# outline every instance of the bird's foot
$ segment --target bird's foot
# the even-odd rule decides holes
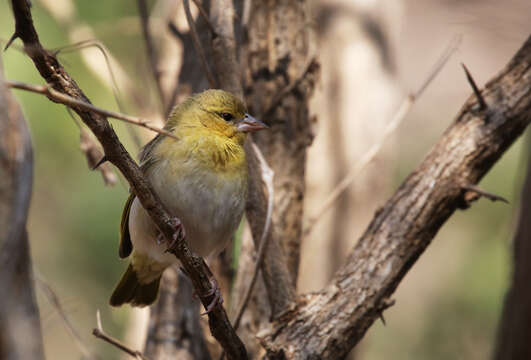
[[[184,227],[181,221],[176,217],[170,218],[171,224],[175,230],[172,236],[172,241],[168,245],[166,252],[176,253],[179,242],[185,239],[186,235]],[[165,237],[160,233],[157,237],[157,243],[160,244],[165,241]]]
[[[215,278],[212,277],[208,280],[210,280],[211,288],[208,292],[203,295],[207,296],[211,296],[214,295],[213,299],[211,301],[207,307],[206,305],[206,311],[200,315],[206,315],[210,313],[214,308],[215,306],[223,304],[224,301],[221,292],[220,288]]]

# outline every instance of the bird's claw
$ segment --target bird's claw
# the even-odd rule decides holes
[[[184,227],[181,221],[176,217],[172,217],[170,221],[175,230],[172,236],[172,240],[168,245],[166,252],[176,253],[177,246],[180,241],[185,239],[186,236]],[[163,235],[159,234],[157,237],[157,243],[161,243],[166,240]]]
[[[215,306],[223,304],[224,301],[221,292],[220,288],[215,278],[210,278],[211,289],[206,293],[205,292],[205,296],[209,296],[214,295],[214,296],[210,303],[205,307],[206,311],[200,315],[206,315],[210,313],[214,308]]]

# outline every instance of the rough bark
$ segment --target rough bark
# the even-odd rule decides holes
[[[33,169],[33,158],[31,140],[25,120],[18,105],[3,83],[3,73],[0,65],[0,262],[2,266],[0,273],[0,282],[5,295],[0,297],[0,358],[8,360],[23,359],[44,359],[39,313],[34,292],[34,282],[26,224],[32,189]]]
[[[285,251],[288,269],[291,276],[292,287],[295,288],[299,266],[305,167],[307,147],[311,144],[312,138],[308,101],[313,89],[315,66],[306,71],[308,62],[312,57],[310,50],[310,29],[308,25],[307,3],[303,1],[253,1],[249,26],[249,41],[246,45],[245,82],[245,93],[247,102],[253,114],[260,114],[271,129],[258,135],[255,139],[275,173],[274,185],[275,189],[275,200],[272,235]],[[296,86],[284,95],[283,90],[297,82]]]
[[[310,358],[331,359],[343,358],[360,339],[385,308],[392,304],[390,298],[400,282],[422,253],[445,222],[457,209],[468,207],[471,196],[463,187],[477,183],[520,135],[531,121],[531,36],[502,72],[488,83],[481,93],[488,107],[481,109],[475,96],[469,98],[451,125],[415,171],[411,173],[384,207],[377,211],[367,230],[349,255],[347,262],[335,275],[331,283],[320,292],[300,297],[294,309],[272,323],[269,329],[259,334],[270,358],[306,359]]]
[[[107,160],[117,167],[128,181],[131,188],[163,235],[170,242],[178,232],[169,214],[162,206],[158,196],[154,193],[137,165],[118,138],[112,127],[106,118],[94,112],[84,110],[74,106],[73,109],[91,130],[101,143]],[[16,23],[15,36],[23,40],[25,52],[32,60],[40,74],[53,89],[76,99],[90,103],[87,97],[61,65],[53,54],[45,50],[41,44],[33,23],[29,2],[25,0],[11,0]],[[214,297],[211,291],[211,274],[200,257],[193,255],[184,239],[178,239],[174,252],[190,277],[204,306],[208,306],[212,301]],[[229,359],[243,359],[248,358],[243,344],[236,334],[230,323],[222,305],[218,304],[209,314],[209,323],[211,332],[225,350]]]
[[[519,218],[513,242],[513,271],[512,282],[506,296],[498,331],[497,345],[494,358],[498,360],[507,359],[522,360],[531,358],[531,344],[528,339],[531,332],[531,289],[529,285],[531,281],[531,197],[531,155],[528,151],[527,172],[522,192],[519,214]],[[528,146],[531,144],[528,140]]]

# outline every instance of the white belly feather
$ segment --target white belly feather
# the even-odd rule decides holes
[[[207,171],[193,164],[184,164],[178,167],[168,166],[168,162],[163,160],[150,170],[150,180],[154,190],[160,197],[163,203],[170,213],[180,219],[184,226],[186,234],[186,240],[194,252],[205,257],[217,251],[221,251],[238,227],[245,205],[246,179],[238,179],[234,177],[221,176],[213,171]],[[157,244],[156,240],[158,232],[148,215],[141,205],[138,199],[135,199],[131,208],[129,222],[129,227],[134,251],[139,254],[146,255],[154,261],[169,265],[178,261],[174,256],[164,252],[167,247],[166,243]]]

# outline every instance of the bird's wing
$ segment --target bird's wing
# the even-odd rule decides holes
[[[141,169],[145,175],[147,174],[152,165],[157,162],[157,158],[153,155],[153,151],[156,147],[164,138],[161,134],[159,134],[156,136],[144,146],[140,154],[140,163]]]
[[[135,194],[131,193],[125,204],[122,215],[120,229],[120,237],[119,256],[123,258],[127,257],[132,253],[133,247],[130,236],[129,227],[129,216],[132,204],[135,198]],[[157,160],[152,154],[153,150],[164,137],[159,134],[144,146],[140,154],[140,166],[143,173],[147,174],[152,166]]]
[[[124,258],[129,256],[133,250],[133,246],[131,241],[129,229],[129,216],[132,204],[136,196],[132,192],[126,202],[123,210],[121,222],[120,227],[120,237],[119,254],[120,258]]]

